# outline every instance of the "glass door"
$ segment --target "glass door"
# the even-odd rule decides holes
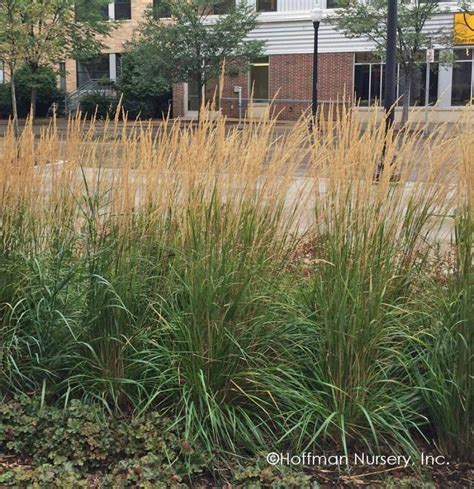
[[[199,109],[198,85],[197,77],[187,83],[186,102],[186,117],[197,117]],[[209,103],[213,105],[214,112],[219,111],[219,85],[217,81],[212,81],[207,83],[202,92],[202,98],[205,103]]]

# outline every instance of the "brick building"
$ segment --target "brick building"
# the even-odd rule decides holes
[[[131,39],[134,31],[137,27],[139,22],[143,20],[146,10],[152,6],[152,0],[117,0],[110,3],[103,13],[105,17],[111,20],[118,20],[121,22],[118,26],[104,42],[106,46],[102,54],[90,60],[85,61],[69,60],[62,64],[61,72],[63,73],[62,86],[67,92],[72,92],[85,86],[88,82],[96,80],[105,79],[115,80],[120,76],[121,68],[121,54],[124,49],[124,44]]]
[[[239,117],[238,97],[234,89],[240,86],[244,116],[251,92],[253,92],[254,115],[266,109],[270,103],[281,119],[295,120],[311,105],[314,31],[311,21],[311,11],[316,2],[323,10],[323,17],[319,31],[319,59],[318,98],[320,102],[357,102],[362,117],[367,114],[369,107],[378,106],[383,98],[384,76],[385,69],[382,62],[371,54],[375,47],[363,39],[348,39],[328,22],[328,17],[334,14],[337,0],[243,0],[254,6],[259,13],[259,26],[249,37],[265,41],[265,56],[252,63],[249,73],[226,77],[219,105],[222,112],[231,117]],[[466,40],[459,40],[453,51],[455,63],[446,65],[439,64],[441,46],[435,46],[435,63],[420,64],[417,80],[413,85],[410,101],[414,109],[411,114],[411,118],[425,118],[427,94],[431,120],[456,120],[474,97],[474,34]],[[195,84],[189,83],[174,87],[173,98],[173,115],[192,118],[197,116],[197,96]],[[441,28],[453,31],[459,16],[457,2],[442,2],[443,13],[430,20],[426,27],[434,32]],[[401,81],[397,89],[401,95],[400,87]]]
[[[374,47],[363,39],[348,39],[328,22],[328,17],[334,14],[335,0],[242,0],[250,3],[259,13],[258,26],[249,37],[265,41],[265,56],[253,61],[249,72],[227,77],[218,104],[221,111],[231,117],[239,117],[238,95],[235,90],[240,87],[243,102],[242,115],[244,115],[252,91],[255,115],[267,109],[271,101],[280,118],[294,120],[310,106],[312,87],[313,40],[314,32],[309,15],[316,1],[324,11],[319,33],[319,101],[357,101],[362,117],[370,106],[378,106],[383,97],[384,75],[384,64],[371,54]],[[444,65],[438,62],[443,46],[435,46],[435,62],[428,68],[426,64],[419,65],[418,78],[411,93],[411,103],[415,108],[413,117],[424,117],[427,79],[429,74],[428,98],[432,120],[455,120],[474,96],[474,36],[468,28],[466,39],[457,39],[453,52],[456,63]],[[121,20],[120,25],[105,42],[107,47],[101,55],[88,61],[68,60],[61,66],[61,86],[69,92],[79,93],[99,79],[116,80],[121,74],[121,53],[147,9],[161,0],[114,0],[104,11],[104,15],[111,20]],[[183,83],[173,87],[173,115],[188,118],[197,117],[197,89],[195,83]],[[454,29],[459,16],[457,2],[441,2],[445,11],[429,21],[427,30],[435,31],[441,28]],[[205,88],[205,98],[215,94],[215,84]],[[0,83],[4,77],[0,62]],[[474,26],[474,15],[471,21]]]

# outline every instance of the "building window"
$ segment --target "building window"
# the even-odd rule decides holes
[[[202,89],[201,94],[201,101],[206,104],[211,103],[214,109],[219,109],[220,100],[219,99],[219,80],[209,80]],[[187,110],[191,112],[195,112],[199,111],[199,76],[197,75],[187,83]]]
[[[87,83],[91,81],[98,81],[100,80],[105,81],[110,80],[110,59],[109,54],[102,54],[97,57],[85,60],[77,60],[77,87],[79,88]]]
[[[269,98],[269,57],[263,57],[255,60],[251,63],[250,70],[250,90],[253,96],[255,102],[267,102]]]
[[[108,4],[103,4],[96,10],[91,8],[90,0],[76,0],[75,5],[75,19],[79,22],[87,20],[109,20],[109,8]]]
[[[122,75],[122,55],[121,53],[117,53],[115,54],[116,64],[116,75],[117,79],[121,77]]]
[[[59,82],[60,88],[64,93],[66,90],[66,66],[65,62],[60,62],[59,65]]]
[[[474,96],[474,68],[474,49],[469,48],[467,49],[458,49],[454,50],[455,63],[452,70],[452,80],[451,105],[456,106],[468,105]]]
[[[425,106],[426,102],[426,93],[427,71],[428,68],[426,63],[419,63],[416,67],[412,80],[410,92],[410,106]],[[439,66],[437,60],[435,63],[431,63],[430,66],[429,87],[428,100],[429,105],[436,104],[438,91],[438,80]],[[399,72],[398,97],[400,96],[399,105],[403,105],[404,77],[399,67],[398,68]]]
[[[277,0],[256,0],[256,8],[257,12],[273,12],[277,11]]]
[[[162,0],[153,0],[153,17],[156,19],[164,18],[168,18],[171,17],[171,12],[168,4]]]
[[[381,105],[384,97],[385,77],[385,64],[370,53],[355,53],[355,59],[354,82],[354,97],[360,106]],[[419,63],[416,68],[412,81],[410,95],[410,106],[425,106],[426,97],[426,87],[428,75],[428,68],[426,63]],[[438,91],[438,62],[430,64],[429,89],[428,99],[430,105],[436,103]],[[397,86],[397,98],[402,97],[405,81],[400,66],[397,66],[398,78],[399,82]],[[404,101],[400,99],[398,103],[402,105]]]
[[[385,68],[382,62],[370,53],[355,53],[355,60],[354,85],[354,95],[357,102],[361,106],[379,105],[383,99],[384,80]]]
[[[224,15],[230,12],[235,6],[235,0],[221,0],[221,1],[213,6],[213,14],[218,15]]]
[[[115,20],[130,20],[131,18],[131,0],[115,0],[114,4],[115,12],[115,17],[114,15]]]
[[[327,0],[326,3],[326,8],[331,9],[338,8],[340,3],[339,0]]]

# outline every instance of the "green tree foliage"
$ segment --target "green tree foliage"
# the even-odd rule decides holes
[[[160,58],[156,58],[156,53],[152,45],[144,42],[138,43],[131,43],[127,46],[128,50],[122,59],[122,74],[120,78],[120,87],[124,94],[132,96],[134,98],[139,99],[147,95],[154,96],[158,96],[168,91],[170,87],[170,80],[166,75],[165,68]]]
[[[31,103],[31,88],[33,83],[36,83],[37,95],[37,115],[41,117],[46,116],[53,103],[60,104],[63,99],[64,94],[58,89],[57,85],[56,72],[50,68],[46,67],[41,67],[33,80],[31,72],[28,66],[24,65],[16,72],[16,85],[17,109],[19,117],[26,117],[30,111]],[[10,92],[10,83],[0,84],[0,117],[8,117],[12,112]]]
[[[149,11],[145,22],[139,27],[136,37],[128,46],[128,56],[135,62],[133,73],[125,72],[125,85],[136,84],[144,89],[159,90],[167,83],[196,81],[198,86],[198,100],[201,107],[203,86],[218,79],[223,69],[234,72],[246,70],[251,59],[262,54],[263,42],[246,39],[248,35],[256,26],[256,14],[253,8],[243,3],[236,6],[222,0],[191,0],[187,2],[176,0],[162,1],[161,10]],[[164,11],[173,18],[173,22],[165,22],[158,17],[160,11]],[[217,12],[224,15],[212,17]],[[156,76],[155,71],[161,74]]]
[[[406,1],[398,0],[397,47],[397,55],[400,66],[400,79],[404,82],[402,97],[403,106],[402,123],[406,123],[408,116],[410,91],[416,74],[417,63],[424,60],[424,51],[431,41],[440,41],[444,44],[449,41],[447,32],[441,29],[433,33],[425,30],[426,23],[435,15],[443,11],[436,0],[405,2]],[[330,21],[349,38],[364,38],[374,45],[377,54],[383,57],[385,52],[387,40],[387,11],[388,5],[386,0],[374,0],[370,2],[364,2],[360,0],[341,0],[337,14]]]
[[[0,0],[0,57],[6,64],[8,68],[10,77],[11,101],[12,113],[15,133],[18,134],[18,120],[16,96],[16,92],[15,75],[17,67],[23,59],[25,51],[24,40],[27,33],[26,26],[21,22],[20,12],[27,2],[23,0]]]
[[[51,67],[61,60],[73,57],[87,57],[92,56],[101,50],[103,46],[102,39],[109,33],[113,26],[104,15],[104,10],[109,0],[81,0],[77,2],[73,0],[0,0],[0,58],[4,52],[11,53],[8,57],[14,69],[23,63],[29,67],[32,76],[31,93],[31,110],[33,117],[36,107],[37,88],[36,77],[40,77],[40,67],[47,66]]]

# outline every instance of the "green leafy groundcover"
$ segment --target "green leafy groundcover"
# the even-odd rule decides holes
[[[253,458],[234,457],[230,454],[214,456],[196,443],[191,443],[183,437],[172,420],[153,412],[139,418],[112,416],[99,407],[74,400],[64,407],[45,405],[40,398],[34,399],[24,396],[0,403],[0,487],[64,488],[69,487],[107,488],[138,487],[151,488],[186,487],[303,488],[367,486],[374,487],[399,487],[412,488],[461,487],[469,480],[469,467],[453,467],[449,472],[424,474],[410,469],[386,474],[376,471],[372,474],[353,473],[343,467],[330,469],[317,467],[303,469],[268,465],[265,453],[254,454]]]
[[[178,485],[193,476],[199,476],[208,464],[209,458],[204,451],[184,440],[172,426],[171,420],[160,417],[154,412],[140,419],[127,419],[108,416],[99,408],[74,400],[65,408],[42,406],[40,401],[22,397],[0,405],[0,455],[16,455],[27,460],[28,464],[7,469],[0,467],[0,486],[37,483],[42,487],[55,485],[62,487],[84,483],[94,474],[98,474],[105,484],[109,483],[114,486],[153,483],[172,483]]]

